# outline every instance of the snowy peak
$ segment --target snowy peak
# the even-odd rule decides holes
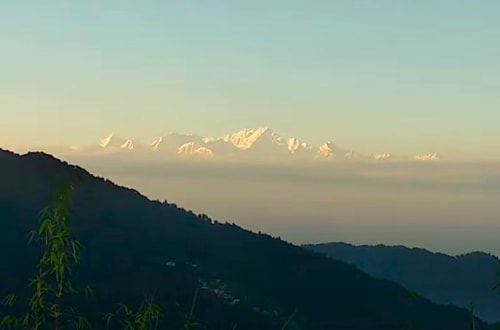
[[[98,144],[100,148],[109,149],[134,150],[137,146],[133,139],[126,139],[119,137],[117,137],[113,134],[109,134],[108,136],[100,140]]]
[[[211,158],[252,161],[267,160],[316,160],[355,161],[361,160],[370,161],[439,161],[442,157],[437,153],[431,153],[412,157],[402,156],[396,156],[390,153],[383,153],[367,155],[363,155],[354,150],[341,148],[335,145],[330,141],[318,146],[312,146],[296,137],[285,137],[277,133],[268,127],[261,127],[257,128],[245,128],[239,131],[220,137],[204,137],[194,134],[170,133],[158,137],[149,144],[142,144],[134,139],[126,139],[109,134],[98,142],[98,148],[105,152],[107,148],[114,153],[124,150],[132,153],[143,152],[153,152],[161,157],[176,156],[197,156],[205,158]],[[90,148],[96,148],[95,144],[93,147],[86,147],[72,148],[73,152],[84,152]]]
[[[330,158],[334,156],[333,151],[333,149],[330,142],[328,142],[323,144],[318,147],[317,156],[319,158]]]
[[[420,161],[438,161],[442,158],[441,157],[438,153],[429,153],[431,154],[421,155],[415,156],[415,160]]]
[[[204,146],[199,146],[194,142],[189,142],[184,144],[178,148],[177,152],[179,155],[190,156],[198,156],[206,158],[212,158],[213,154],[212,150],[209,149]]]
[[[133,150],[135,148],[134,143],[131,139],[128,139],[121,145],[120,146],[121,149]]]
[[[380,154],[374,154],[372,155],[373,159],[378,160],[390,160],[392,157],[393,156],[389,153],[382,153]]]
[[[164,138],[165,137],[161,136],[160,137],[156,139],[151,143],[151,148],[152,146],[153,151],[157,151],[161,144],[162,144]]]
[[[235,133],[226,135],[225,137],[218,139],[233,145],[240,150],[251,151],[259,153],[267,152],[272,153],[278,152],[280,153],[293,154],[301,150],[309,150],[311,149],[308,144],[296,138],[288,138],[284,137],[267,127],[262,127],[256,129],[246,128]]]
[[[174,152],[181,146],[187,143],[191,142],[198,143],[202,142],[202,138],[197,135],[191,134],[169,133],[170,134],[163,135],[154,140],[150,145],[151,149],[156,152]]]
[[[319,159],[331,159],[336,158],[341,154],[344,152],[330,141],[329,141],[317,147],[316,158]]]
[[[266,127],[254,129],[246,128],[233,134],[227,135],[224,140],[231,143],[235,146],[240,149],[245,150],[249,149],[260,140],[265,138],[270,141],[278,144],[281,137]]]
[[[99,146],[103,148],[114,147],[120,147],[124,142],[125,144],[126,140],[115,136],[112,133],[107,136],[99,141]]]
[[[309,148],[308,144],[300,141],[299,139],[295,138],[289,138],[287,141],[287,148],[293,153],[300,149],[307,149]]]

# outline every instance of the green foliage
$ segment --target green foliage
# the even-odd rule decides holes
[[[191,330],[195,327],[199,325],[199,324],[194,322],[194,312],[198,295],[198,287],[195,291],[193,298],[192,305],[185,324],[184,327],[185,330]]]
[[[64,304],[65,297],[81,293],[73,285],[70,279],[73,267],[79,263],[82,245],[77,240],[71,239],[69,227],[69,211],[72,194],[75,188],[75,184],[71,183],[59,189],[55,202],[41,211],[39,228],[27,234],[29,243],[36,243],[41,247],[42,253],[36,268],[36,275],[29,282],[32,294],[28,301],[28,310],[23,316],[5,315],[0,322],[0,329],[22,329],[39,330],[48,328],[57,330],[70,328],[79,330],[92,328],[87,318],[79,314],[76,308]],[[124,330],[158,330],[160,315],[160,308],[151,298],[144,300],[136,310],[122,303],[116,313],[109,313],[104,316],[108,328],[113,321],[118,323]],[[6,307],[14,308],[18,301],[18,295],[9,293],[0,303]],[[197,295],[196,291],[190,314],[184,329],[191,329],[196,324],[192,322]],[[88,297],[94,294],[92,287],[88,285],[83,290],[84,295]]]
[[[129,306],[122,303],[116,313],[107,313],[104,317],[106,321],[106,328],[107,330],[114,320],[125,330],[145,330],[158,329],[158,325],[160,316],[160,309],[158,305],[154,303],[152,297],[144,300],[139,308],[135,311]]]
[[[88,320],[78,314],[77,310],[71,306],[65,307],[63,303],[65,297],[78,294],[78,290],[73,285],[69,277],[73,266],[79,263],[81,246],[79,242],[70,238],[69,222],[69,211],[71,196],[75,188],[74,184],[70,183],[59,190],[55,202],[41,211],[39,228],[30,232],[27,236],[30,244],[34,243],[40,246],[42,251],[40,259],[36,267],[36,274],[29,282],[32,294],[28,301],[28,311],[21,317],[9,315],[4,316],[1,322],[0,327],[10,329],[25,328],[37,330],[49,326],[56,330],[60,329],[67,324],[71,324],[73,328],[78,329],[89,328]],[[14,307],[18,300],[16,295],[10,294],[1,302],[8,307]]]
[[[297,309],[294,309],[293,313],[291,314],[284,324],[281,330],[285,330],[292,320],[294,316],[295,316],[298,311]]]

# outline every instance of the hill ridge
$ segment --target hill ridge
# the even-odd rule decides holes
[[[196,286],[204,287],[218,282],[240,302],[229,306],[223,297],[207,289],[200,297],[197,316],[211,329],[231,328],[238,322],[238,329],[276,329],[296,308],[299,312],[294,320],[297,329],[346,329],[398,330],[403,326],[412,325],[418,329],[453,330],[469,329],[470,313],[463,309],[437,305],[410,292],[394,282],[373,278],[347,263],[330,259],[268,235],[253,233],[234,224],[222,223],[203,215],[198,215],[168,202],[152,201],[133,189],[121,187],[106,179],[94,176],[83,169],[42,153],[33,153],[26,157],[0,152],[0,206],[0,217],[4,219],[0,233],[0,265],[16,265],[8,268],[0,268],[0,275],[7,280],[0,285],[0,295],[22,284],[17,280],[29,276],[24,261],[33,260],[33,252],[25,245],[24,234],[35,225],[38,212],[52,197],[56,186],[78,172],[83,176],[75,193],[72,211],[74,232],[86,247],[82,259],[82,269],[78,273],[78,279],[96,284],[97,296],[88,303],[82,303],[83,309],[97,318],[97,311],[107,310],[115,302],[138,301],[145,292],[154,292],[167,311],[166,317],[172,325],[179,324],[181,317],[174,302],[188,305]],[[179,265],[197,265],[188,267],[165,267],[169,261]],[[7,252],[18,251],[16,257]]]

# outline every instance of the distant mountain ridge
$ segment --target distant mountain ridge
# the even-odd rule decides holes
[[[439,161],[442,157],[437,153],[432,153],[421,155],[411,156],[395,155],[388,152],[365,155],[350,149],[342,148],[328,141],[318,146],[313,146],[295,137],[284,137],[266,126],[258,128],[246,128],[234,133],[219,137],[205,137],[195,134],[188,134],[172,133],[160,136],[149,143],[144,143],[136,139],[124,138],[110,134],[99,141],[96,145],[74,146],[70,149],[77,151],[96,151],[96,147],[109,152],[131,152],[135,151],[152,152],[166,156],[177,157],[194,157],[202,159],[262,159],[319,160],[358,161]]]
[[[496,283],[496,276],[500,268],[500,259],[493,255],[481,252],[475,252],[457,256],[451,256],[441,253],[435,253],[419,248],[408,248],[403,246],[369,245],[356,246],[344,243],[326,243],[320,244],[303,245],[308,249],[325,254],[329,257],[351,263],[373,276],[394,281],[438,303],[449,304],[467,308],[473,303],[476,314],[489,322],[500,322],[500,293],[494,289]]]
[[[113,309],[117,303],[138,304],[145,294],[153,293],[164,313],[160,329],[179,329],[184,315],[179,306],[189,306],[196,288],[200,290],[195,311],[196,319],[207,329],[226,329],[261,330],[280,329],[291,315],[295,315],[287,330],[400,330],[409,328],[419,330],[470,330],[471,314],[465,309],[437,305],[390,281],[376,279],[341,261],[336,261],[264,234],[253,233],[230,223],[221,224],[205,215],[197,215],[168,202],[151,201],[134,190],[118,186],[106,179],[96,177],[79,167],[70,165],[44,153],[31,153],[20,155],[0,150],[0,279],[0,297],[20,289],[22,298],[26,289],[25,281],[31,277],[37,253],[26,242],[26,232],[36,226],[40,209],[50,202],[58,185],[78,176],[80,180],[76,189],[71,210],[71,231],[84,246],[81,265],[75,273],[78,283],[92,284],[95,294],[79,303],[80,311],[94,320],[103,320],[102,314]],[[482,329],[489,329],[485,323],[478,321]]]

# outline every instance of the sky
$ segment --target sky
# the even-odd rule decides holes
[[[161,1],[91,0],[79,1],[8,0],[0,2],[0,145],[33,145],[93,143],[109,133],[147,140],[168,132],[198,133],[204,135],[221,135],[247,127],[269,127],[286,136],[294,136],[316,145],[331,140],[340,145],[363,152],[423,153],[438,152],[459,157],[500,157],[500,97],[500,5],[500,1],[424,0],[414,1],[310,0],[233,0]]]

